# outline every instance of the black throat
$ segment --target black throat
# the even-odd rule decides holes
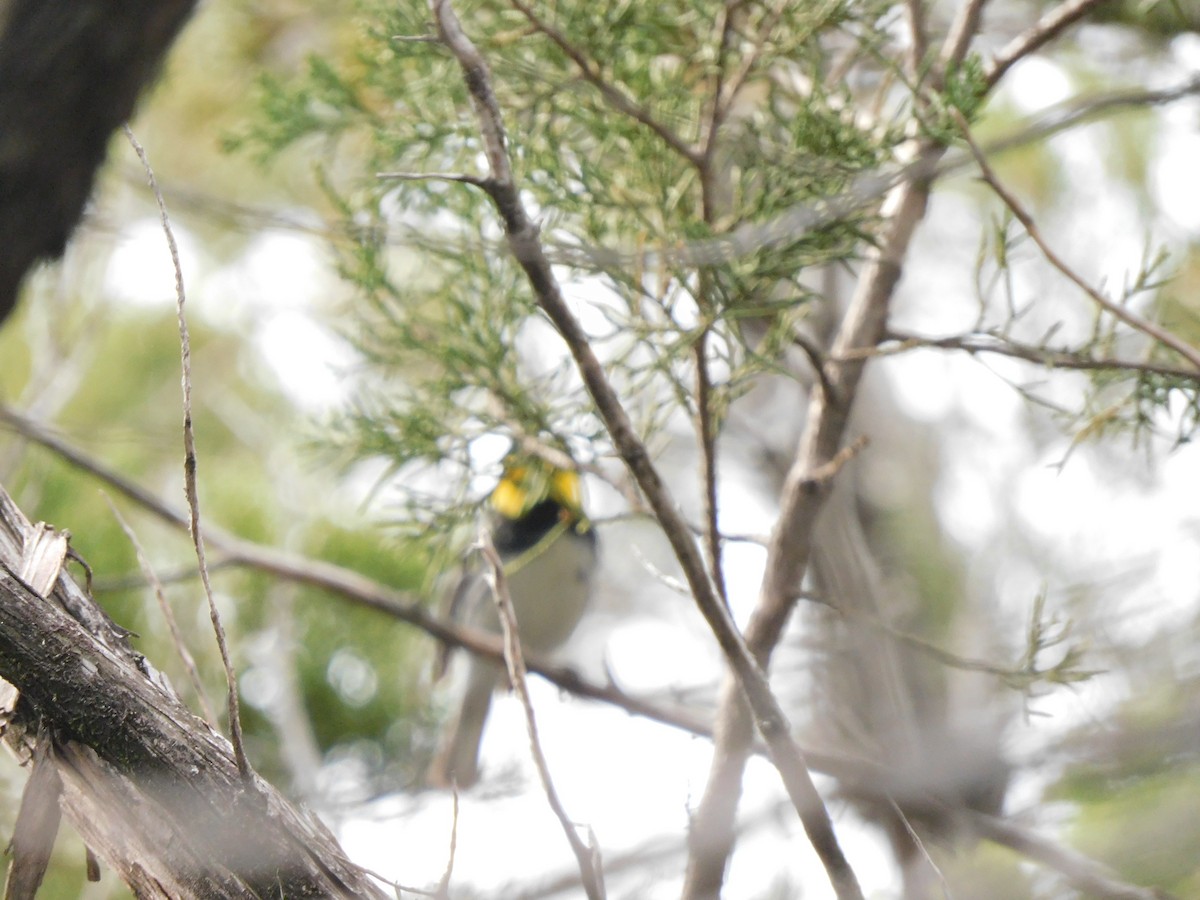
[[[497,518],[493,525],[493,540],[498,552],[503,556],[512,556],[521,554],[535,546],[562,521],[564,509],[556,500],[546,499],[535,505],[519,519]]]

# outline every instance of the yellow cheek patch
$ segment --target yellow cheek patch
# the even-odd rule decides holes
[[[527,511],[529,503],[529,494],[518,480],[511,478],[507,473],[493,491],[490,500],[492,506],[498,514],[507,519],[518,519]]]
[[[552,477],[549,495],[567,509],[574,513],[580,512],[582,508],[582,501],[580,479],[575,471],[557,470]]]
[[[509,519],[519,519],[540,502],[547,499],[555,500],[572,518],[582,512],[582,495],[580,479],[575,471],[552,469],[540,466],[513,465],[506,467],[504,474],[491,495],[490,502],[494,510],[500,515]]]

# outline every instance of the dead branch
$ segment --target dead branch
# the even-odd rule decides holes
[[[226,681],[226,697],[231,742],[240,773],[249,781],[250,767],[244,748],[237,683],[224,628],[215,600],[208,571],[201,519],[197,476],[198,460],[196,449],[192,406],[191,349],[186,313],[186,296],[181,261],[166,205],[147,155],[127,124],[124,128],[126,136],[142,164],[159,211],[161,224],[167,241],[175,278],[177,320],[180,339],[185,491],[188,507],[188,529],[196,555],[199,572]]]
[[[606,894],[602,870],[598,864],[598,853],[582,841],[555,788],[547,760],[541,746],[536,720],[526,681],[526,667],[520,643],[518,626],[504,571],[504,565],[489,535],[485,528],[480,535],[480,548],[488,567],[486,577],[491,587],[503,636],[505,662],[511,685],[523,709],[531,755],[549,806],[557,819],[576,859],[588,900],[603,900]]]
[[[240,774],[228,742],[187,710],[181,700],[65,571],[58,571],[44,596],[18,576],[25,550],[40,534],[0,488],[0,673],[21,695],[10,711],[3,740],[23,758],[42,746],[61,781],[63,813],[87,843],[140,897],[159,898],[384,897],[374,884],[352,864],[320,823],[296,810],[268,784],[255,777],[251,788]],[[67,610],[92,608],[88,628]]]

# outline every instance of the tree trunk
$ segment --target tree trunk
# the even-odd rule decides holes
[[[139,93],[156,73],[167,50],[198,0],[0,0],[0,322],[12,311],[23,276],[36,261],[60,255],[83,211],[112,132],[132,114]]]

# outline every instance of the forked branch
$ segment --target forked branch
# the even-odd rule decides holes
[[[672,546],[697,605],[716,638],[754,714],[755,720],[812,844],[840,898],[861,898],[860,886],[838,843],[829,814],[813,783],[802,754],[790,735],[790,726],[763,673],[752,656],[708,576],[701,553],[682,514],[662,480],[578,320],[569,310],[542,246],[538,230],[525,209],[513,179],[503,124],[486,62],[463,29],[448,0],[431,0],[431,8],[439,35],[460,65],[477,117],[492,178],[491,197],[502,219],[510,251],[526,274],[538,302],[567,345],[616,448],[641,489]]]

